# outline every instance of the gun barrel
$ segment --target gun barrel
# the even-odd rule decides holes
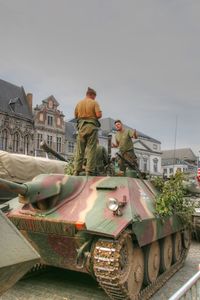
[[[46,141],[42,141],[40,144],[41,147],[45,152],[50,153],[57,158],[62,161],[68,162],[62,155],[58,153],[47,145],[45,142]]]
[[[27,192],[27,186],[24,184],[20,184],[16,183],[3,179],[0,178],[0,190],[2,190],[17,194],[25,195]]]

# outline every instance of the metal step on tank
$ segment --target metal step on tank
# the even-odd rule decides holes
[[[24,275],[37,263],[41,260],[39,255],[17,229],[12,223],[3,213],[0,207],[0,269],[0,295],[1,295],[17,282]]]

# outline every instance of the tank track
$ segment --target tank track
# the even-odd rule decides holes
[[[138,295],[131,297],[128,292],[125,285],[120,283],[119,268],[119,262],[120,252],[123,243],[128,233],[124,233],[122,239],[118,240],[113,240],[99,239],[96,243],[94,247],[93,268],[96,279],[104,290],[108,295],[111,299],[116,300],[144,300],[148,299],[163,286],[166,281],[180,269],[183,265],[189,250],[189,245],[187,249],[183,247],[183,251],[179,260],[171,266],[171,268],[158,276],[155,282],[143,288]]]

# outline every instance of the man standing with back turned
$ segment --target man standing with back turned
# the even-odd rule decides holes
[[[86,175],[95,175],[96,157],[96,152],[98,137],[98,129],[100,126],[98,119],[102,117],[102,113],[99,105],[97,101],[95,101],[96,95],[95,89],[88,88],[86,95],[87,96],[76,105],[74,114],[77,121],[77,130],[78,128],[77,143],[76,154],[74,168],[74,175],[79,175],[82,170],[82,168],[85,152],[87,146],[87,158],[86,171]]]

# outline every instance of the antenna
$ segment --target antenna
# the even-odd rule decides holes
[[[178,121],[178,117],[176,114],[175,125],[175,131],[174,146],[173,161],[173,175],[175,175],[174,172],[175,158],[176,151],[176,147],[177,133],[177,127]]]

